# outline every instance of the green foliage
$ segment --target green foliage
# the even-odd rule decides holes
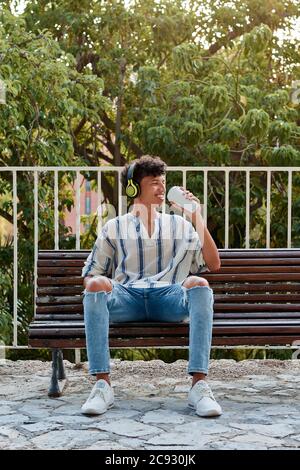
[[[298,166],[300,162],[300,152],[296,151],[291,145],[282,145],[282,146],[274,148],[272,151],[272,157],[271,155],[272,163],[275,166],[285,166],[292,165],[298,162]]]
[[[204,102],[206,106],[207,111],[213,114],[216,114],[226,110],[229,104],[229,99],[228,92],[225,86],[212,85],[204,89]]]
[[[263,53],[270,44],[273,36],[271,29],[266,25],[262,24],[262,25],[255,27],[251,32],[246,34],[244,38],[245,55],[248,56],[252,54],[256,54]]]
[[[256,140],[260,141],[265,139],[268,133],[269,127],[269,116],[264,110],[260,109],[251,109],[242,120],[242,130],[245,134],[250,140]]]
[[[230,145],[234,145],[238,143],[241,137],[241,124],[237,121],[232,121],[228,119],[225,119],[222,126],[220,129],[220,138],[222,142],[227,144]]]
[[[170,152],[174,145],[174,137],[172,131],[168,127],[161,125],[163,126],[159,126],[148,128],[147,133],[146,148],[149,149],[149,153],[156,154],[160,152],[165,154]]]
[[[270,124],[269,131],[269,138],[271,142],[275,142],[278,140],[279,144],[284,144],[289,142],[293,128],[291,124],[280,120],[278,121],[274,121]]]
[[[185,143],[189,146],[193,147],[199,144],[201,141],[203,137],[203,129],[202,125],[196,122],[189,121],[185,121],[179,132],[179,139]]]

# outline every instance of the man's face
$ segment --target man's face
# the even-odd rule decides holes
[[[161,205],[165,198],[165,174],[160,176],[146,176],[141,180],[140,185],[141,190],[140,199],[145,203],[150,204]]]

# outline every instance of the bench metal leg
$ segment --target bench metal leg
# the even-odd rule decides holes
[[[62,350],[58,350],[57,353],[58,374],[57,375],[58,380],[62,380],[66,379],[66,375],[64,367],[63,358],[63,354]]]
[[[63,362],[63,356],[62,351],[57,349],[52,349],[52,373],[49,390],[48,391],[48,397],[57,397],[61,396],[64,386],[66,382],[66,377]],[[63,380],[64,382],[63,384],[59,384],[59,380]]]

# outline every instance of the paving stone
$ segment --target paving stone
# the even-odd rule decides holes
[[[157,411],[151,411],[146,413],[140,420],[144,423],[155,423],[160,424],[158,423],[171,424],[180,424],[185,422],[185,419],[177,413],[172,411],[164,410],[159,410]]]
[[[159,428],[145,424],[129,419],[122,419],[112,422],[100,422],[95,424],[94,427],[106,431],[116,434],[131,437],[137,437],[146,436],[152,434],[156,434],[162,431]]]
[[[137,410],[131,409],[122,409],[119,407],[115,407],[110,409],[105,413],[105,419],[109,419],[110,418],[115,419],[119,419],[137,417],[141,415],[141,412]]]
[[[275,446],[282,445],[283,441],[276,439],[272,437],[254,433],[249,432],[249,433],[237,436],[229,440],[231,441],[228,442],[235,443],[239,442],[246,445],[248,444],[252,444],[258,446],[255,448],[260,449],[263,447],[270,447]]]
[[[15,426],[21,424],[25,423],[29,421],[29,417],[25,415],[17,413],[15,414],[4,415],[0,416],[0,426],[5,425]]]
[[[212,441],[211,436],[204,436],[200,437],[194,435],[189,432],[181,433],[183,432],[165,432],[152,438],[147,441],[147,445],[154,445],[163,446],[161,445],[167,446],[171,445],[184,446],[190,446],[194,447],[195,445],[198,449],[202,449],[207,443]]]
[[[144,440],[136,438],[119,438],[118,440],[119,444],[123,446],[128,449],[128,448],[133,449],[143,449],[146,443]]]
[[[101,434],[97,431],[75,430],[64,430],[60,431],[51,431],[37,437],[35,437],[30,441],[39,449],[74,449],[84,447],[91,445],[95,442],[101,439]]]
[[[18,431],[14,429],[3,426],[1,426],[0,429],[0,449],[5,449],[10,450],[17,449],[15,450],[22,449],[26,449],[31,448],[33,447],[29,440]]]
[[[190,433],[193,435],[199,434],[199,436],[206,434],[211,435],[209,434],[227,433],[232,431],[230,428],[216,422],[217,420],[212,418],[208,420],[208,421],[202,418],[198,417],[198,421],[196,421],[182,425],[173,427],[174,432],[182,433],[180,432],[186,433]]]
[[[246,431],[252,431],[256,433],[266,435],[264,436],[279,437],[285,437],[290,435],[294,433],[295,431],[293,427],[289,425],[285,424],[278,423],[274,424],[259,424],[235,423],[231,423],[231,427],[239,429]]]
[[[56,415],[58,416],[53,416],[49,417],[46,421],[59,423],[65,425],[71,425],[75,426],[77,425],[79,426],[92,423],[95,421],[99,420],[99,416],[92,416],[90,417],[82,415],[70,415],[72,416],[64,415]]]
[[[67,414],[65,415],[78,415],[80,412],[81,407],[84,402],[84,399],[80,404],[80,405],[65,404],[61,406],[56,409],[56,413],[57,413],[61,415]]]
[[[226,395],[226,398],[232,400],[244,403],[247,401],[247,403],[261,403],[272,404],[281,403],[281,401],[279,397],[272,397],[267,394],[262,395],[264,396],[260,396],[258,395],[252,396],[248,395],[246,398],[245,395]]]
[[[226,442],[220,442],[211,444],[210,448],[213,450],[256,450],[258,449],[257,444],[244,443],[240,442],[228,442],[224,441]],[[269,448],[260,445],[259,449],[262,450],[266,450]]]
[[[1,402],[0,405],[0,416],[3,415],[8,415],[14,413],[14,410],[10,407],[12,406],[5,405],[1,405]]]
[[[48,408],[49,409],[46,409],[41,406],[37,403],[35,404],[26,404],[23,406],[19,408],[19,412],[23,413],[31,417],[32,418],[40,419],[44,419],[50,416],[52,410]]]
[[[109,441],[99,441],[86,448],[83,449],[85,450],[128,450],[128,447],[122,445],[121,443]]]
[[[300,417],[300,407],[297,409],[294,404],[290,406],[291,405],[285,405],[284,403],[280,403],[280,405],[276,406],[272,405],[261,408],[257,411],[261,414],[269,415],[274,416],[276,415],[290,417],[296,416]]]
[[[189,386],[191,385],[176,385],[173,390],[173,393],[188,393],[191,387]]]
[[[152,401],[141,400],[137,395],[136,399],[132,400],[118,400],[117,404],[120,408],[125,409],[135,409],[133,410],[144,412],[154,410],[160,408],[160,404],[155,403]]]
[[[21,430],[22,429],[31,433],[41,434],[44,433],[62,428],[64,428],[62,424],[47,422],[43,421],[45,422],[39,422],[31,424],[21,426]]]
[[[300,382],[300,380],[299,376],[291,374],[278,374],[276,377],[284,381],[291,382]]]

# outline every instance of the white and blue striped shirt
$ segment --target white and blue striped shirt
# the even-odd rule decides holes
[[[92,251],[89,255],[82,271],[82,277],[102,275],[111,277],[112,281],[131,287],[158,287],[183,282],[190,273],[199,273],[207,270],[202,253],[200,239],[192,224],[179,215],[173,215],[157,213],[154,230],[150,238],[141,218],[128,213],[110,220],[105,224],[95,243]]]

